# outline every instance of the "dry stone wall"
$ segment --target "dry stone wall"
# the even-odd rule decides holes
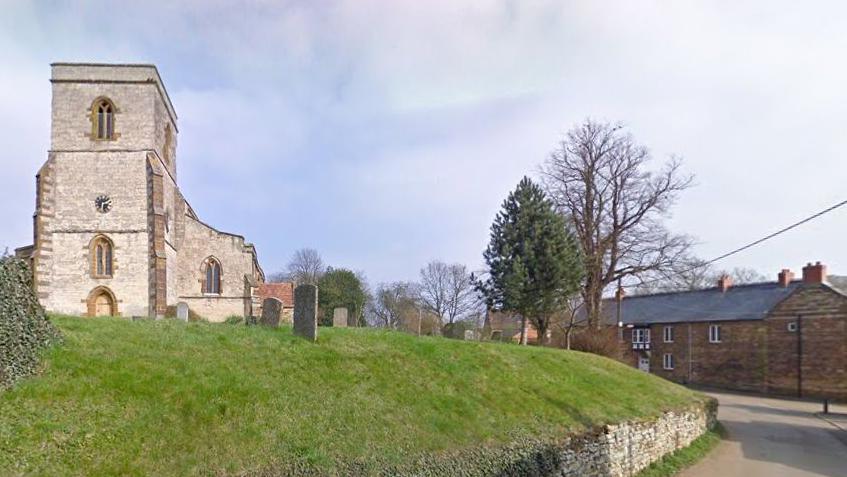
[[[493,448],[474,448],[458,451],[450,455],[424,457],[412,465],[387,469],[382,475],[471,476],[575,477],[628,477],[636,475],[650,464],[675,451],[686,447],[715,425],[716,405],[713,400],[684,410],[666,412],[656,418],[630,421],[601,427],[554,442],[525,440]]]

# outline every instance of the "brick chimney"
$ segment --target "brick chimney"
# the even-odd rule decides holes
[[[791,282],[794,278],[794,273],[789,269],[782,269],[778,275],[778,282],[781,287],[786,288]]]
[[[815,264],[809,263],[802,269],[803,277],[803,284],[820,284],[826,281],[827,277],[826,266],[822,264],[818,260]]]
[[[732,285],[732,279],[729,275],[723,274],[718,280],[717,284],[718,288],[720,288],[722,292],[726,292]]]

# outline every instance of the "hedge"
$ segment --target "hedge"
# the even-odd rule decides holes
[[[38,370],[39,353],[43,348],[61,341],[61,335],[48,319],[35,294],[32,285],[32,275],[27,261],[3,254],[0,258],[0,389],[8,388],[21,378],[34,374]]]

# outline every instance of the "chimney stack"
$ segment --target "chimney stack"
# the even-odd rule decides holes
[[[624,288],[619,286],[617,290],[616,291],[615,297],[618,302],[621,302],[625,296],[625,292]]]
[[[717,283],[718,288],[720,288],[722,292],[726,292],[732,285],[732,279],[729,275],[723,274],[719,279]]]
[[[791,282],[794,278],[794,273],[789,270],[791,269],[782,269],[778,276],[778,282],[781,287],[786,288]]]
[[[803,277],[803,284],[820,284],[825,282],[827,278],[826,266],[819,261],[814,264],[809,263],[802,269]]]

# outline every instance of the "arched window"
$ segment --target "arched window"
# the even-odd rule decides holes
[[[94,277],[99,278],[109,278],[113,276],[113,244],[106,236],[99,236],[92,240],[90,247],[91,253],[91,272]]]
[[[204,267],[205,277],[203,283],[203,294],[221,294],[221,267],[219,262],[215,259],[211,257],[205,260]]]
[[[115,107],[109,99],[105,98],[100,98],[93,103],[92,110],[92,131],[94,138],[101,140],[111,140],[115,138],[114,129],[114,119]]]

